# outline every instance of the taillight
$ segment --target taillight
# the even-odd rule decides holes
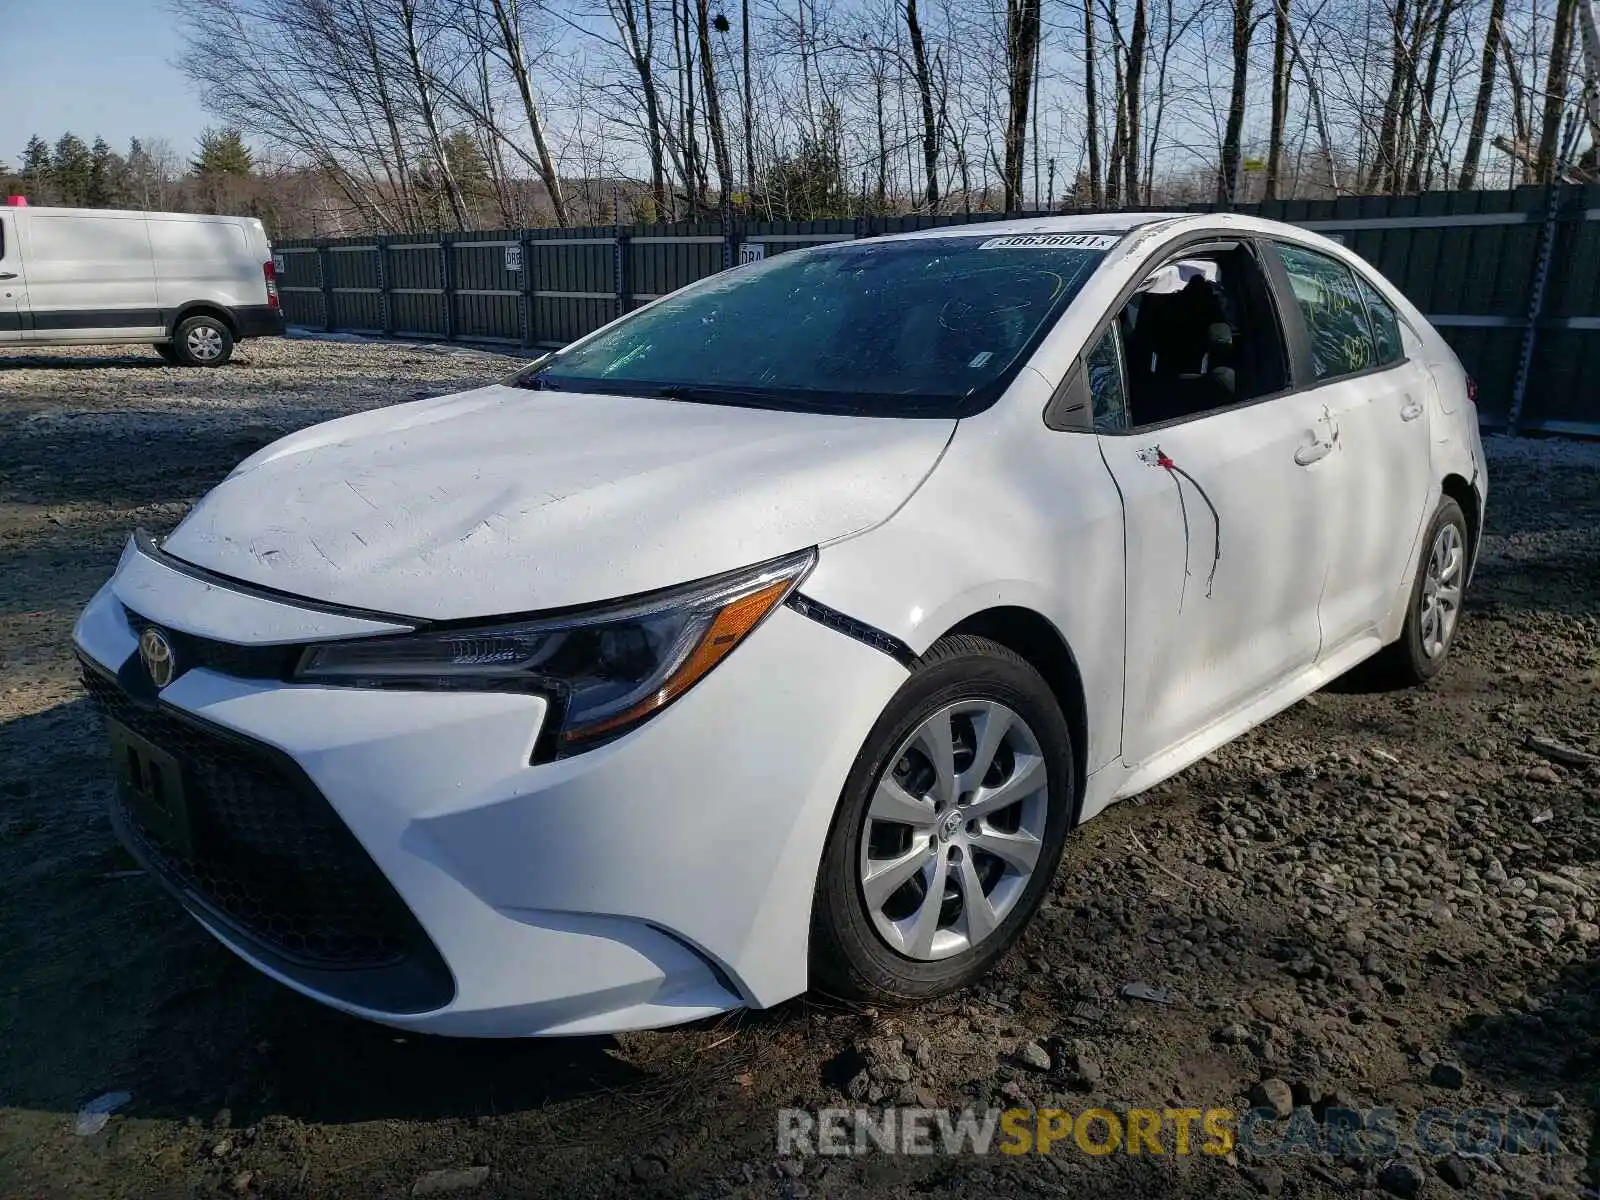
[[[276,282],[275,267],[273,261],[269,260],[263,263],[263,272],[269,308],[276,309],[280,307],[278,288]]]
[[[1466,375],[1466,386],[1467,398],[1472,404],[1476,405],[1478,396],[1478,388],[1475,380],[1470,375]]]

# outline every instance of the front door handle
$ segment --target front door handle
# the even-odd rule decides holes
[[[1415,420],[1423,414],[1423,405],[1408,397],[1406,402],[1400,410],[1400,419],[1407,422]]]
[[[14,272],[0,272],[0,280],[6,280],[18,278],[18,273]]]
[[[1308,466],[1320,460],[1328,455],[1334,447],[1334,441],[1319,441],[1306,445],[1299,446],[1294,454],[1294,460],[1297,465]]]

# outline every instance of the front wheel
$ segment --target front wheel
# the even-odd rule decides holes
[[[987,639],[957,634],[942,640],[921,658],[876,724],[851,769],[824,853],[814,902],[810,966],[814,984],[833,995],[889,1003],[930,999],[960,988],[982,974],[1016,941],[1048,890],[1076,804],[1071,733],[1047,682],[1021,656]]]
[[[1466,519],[1458,503],[1449,496],[1442,497],[1423,542],[1423,554],[1409,599],[1405,622],[1399,639],[1384,650],[1379,661],[1380,672],[1401,686],[1421,684],[1435,676],[1443,667],[1459,623],[1469,566],[1469,546]]]

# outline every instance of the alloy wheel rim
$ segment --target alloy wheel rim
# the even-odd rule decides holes
[[[199,326],[189,331],[186,337],[186,346],[194,357],[203,361],[210,361],[218,356],[222,349],[222,339],[218,331],[208,326]]]
[[[1039,865],[1048,817],[1048,771],[1036,734],[1016,712],[998,701],[975,699],[949,704],[924,719],[904,740],[875,783],[865,820],[858,863],[861,894],[877,934],[896,952],[918,961],[937,961],[978,946],[992,936],[1020,900]]]
[[[1449,645],[1460,612],[1464,566],[1464,544],[1458,527],[1453,523],[1446,523],[1436,534],[1429,555],[1420,602],[1419,621],[1422,649],[1429,659],[1439,658]]]

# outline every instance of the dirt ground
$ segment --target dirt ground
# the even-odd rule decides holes
[[[145,350],[0,355],[0,1196],[836,1196],[1575,1196],[1600,1181],[1600,566],[1600,446],[1489,439],[1493,489],[1485,551],[1451,666],[1431,687],[1393,693],[1342,680],[1139,800],[1119,806],[1074,834],[1041,918],[993,978],[950,1001],[903,1013],[846,1008],[815,998],[674,1031],[610,1038],[478,1044],[410,1036],[341,1017],[259,977],[214,943],[120,853],[107,825],[102,737],[76,682],[67,644],[74,616],[110,572],[130,526],[166,529],[241,457],[284,432],[337,414],[490,380],[515,363],[482,351],[320,341],[252,342],[222,371],[170,369]],[[1369,1155],[1087,1156],[1068,1145],[1049,1155],[778,1157],[777,1109],[871,1104],[1243,1108],[1255,1101],[1397,1110],[1402,1131],[1426,1108],[1557,1110],[1562,1153],[1467,1156],[1428,1147]],[[119,1090],[131,1096],[98,1133],[75,1132],[80,1105]],[[1170,990],[1170,1005],[1120,997],[1131,980]]]

